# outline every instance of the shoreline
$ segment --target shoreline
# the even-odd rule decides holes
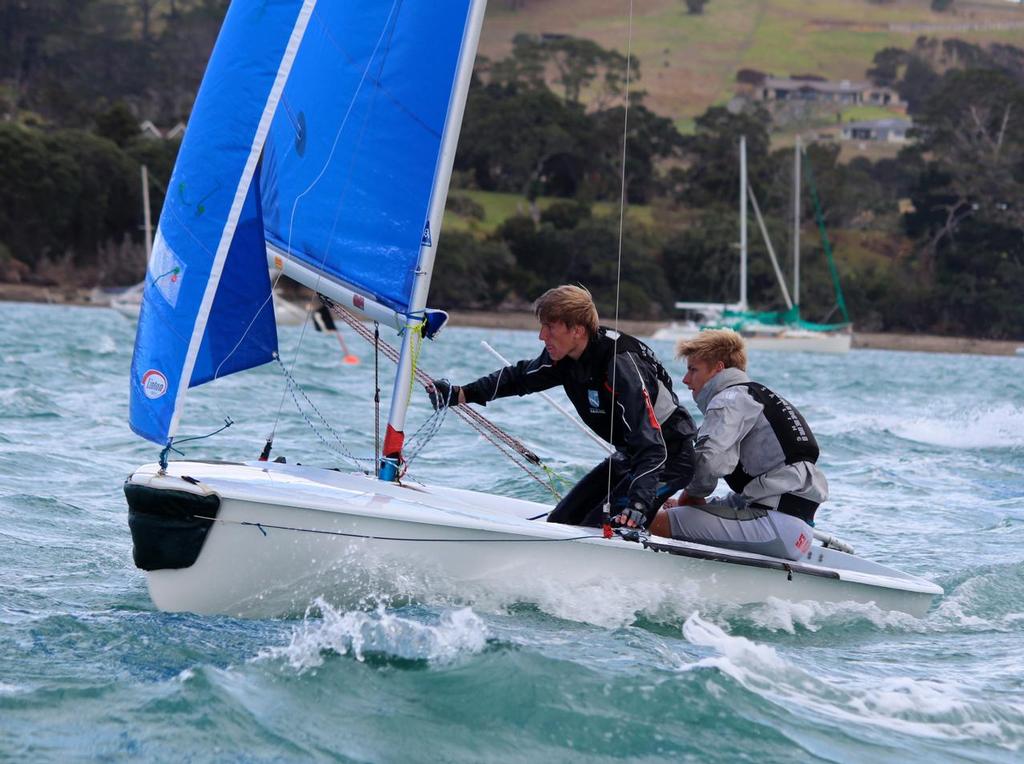
[[[1017,349],[1024,346],[1024,340],[993,340],[965,337],[952,337],[937,335],[853,331],[852,349],[892,350],[897,351],[1008,356],[1017,355]],[[538,327],[534,314],[527,312],[496,312],[453,310],[450,314],[450,325],[483,328],[500,328],[534,330]],[[618,322],[622,331],[640,337],[649,337],[656,330],[669,325],[668,321],[622,320]]]
[[[937,335],[854,331],[851,348],[900,351],[1005,356],[1016,356],[1018,349],[1024,347],[1024,340],[993,340],[965,337],[953,337]],[[106,307],[90,300],[91,289],[70,287],[48,287],[19,284],[0,284],[0,301],[91,307]],[[537,326],[534,314],[524,311],[497,312],[493,311],[451,310],[450,325],[464,327],[535,330]],[[619,326],[625,332],[641,337],[648,337],[656,330],[668,325],[669,321],[648,321],[620,319]]]

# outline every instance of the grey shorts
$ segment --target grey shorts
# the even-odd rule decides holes
[[[745,507],[738,509],[723,501],[710,500],[706,505],[673,507],[667,510],[672,538],[792,560],[802,559],[809,552],[813,538],[813,529],[800,519],[774,510]]]

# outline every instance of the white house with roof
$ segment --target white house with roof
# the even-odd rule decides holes
[[[842,139],[852,141],[891,143],[905,143],[909,140],[907,134],[913,125],[910,120],[897,118],[860,121],[846,123],[842,127]]]
[[[869,82],[842,80],[837,82],[822,80],[766,77],[756,92],[759,99],[767,102],[800,101],[849,105],[903,106],[902,102],[896,92],[889,88],[876,86]]]

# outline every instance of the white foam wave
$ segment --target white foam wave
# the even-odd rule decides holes
[[[506,590],[502,598],[506,603],[529,602],[544,612],[555,617],[612,629],[632,625],[640,614],[658,622],[677,622],[697,606],[703,604],[696,594],[696,585],[683,579],[674,587],[648,586],[624,586],[607,580],[602,576],[600,580],[567,586],[561,581],[545,579],[534,579],[527,582],[522,581]],[[486,601],[486,596],[481,592],[474,602]]]
[[[864,620],[879,629],[920,630],[920,620],[906,613],[882,610],[873,603],[845,602],[789,601],[770,597],[766,602],[750,609],[748,616],[755,626],[772,631],[782,631],[794,635],[799,628],[815,632],[827,625],[831,627],[847,625]]]
[[[971,449],[1011,447],[1024,447],[1024,410],[1010,404],[1005,404],[989,408],[962,411],[952,416],[938,417],[932,416],[915,418],[894,425],[889,429],[897,436],[925,444],[952,448]]]
[[[861,724],[911,736],[938,740],[983,742],[1016,751],[1024,745],[1024,704],[1013,702],[980,701],[966,696],[964,688],[949,681],[919,679],[903,676],[873,678],[869,686],[852,686],[847,682],[810,673],[779,655],[776,650],[743,637],[729,635],[718,626],[693,613],[683,625],[683,635],[691,644],[711,648],[719,654],[681,667],[688,671],[700,668],[714,668],[730,677],[746,689],[785,709],[798,706],[812,713],[823,715],[843,724]]]
[[[995,570],[974,575],[961,583],[943,599],[928,620],[943,630],[970,631],[1001,631],[1006,632],[1019,630],[1019,623],[1024,617],[1024,613],[1015,611],[999,612],[1002,607],[1020,602],[1020,573],[1015,566],[1001,566]]]
[[[638,614],[659,622],[678,623],[697,607],[704,609],[714,606],[698,597],[696,584],[682,576],[672,586],[646,586],[642,581],[612,580],[604,569],[587,575],[576,575],[569,583],[565,577],[539,575],[529,558],[516,559],[482,572],[472,581],[452,578],[439,564],[426,564],[418,558],[415,562],[359,556],[360,581],[352,582],[355,565],[345,564],[339,567],[346,579],[345,587],[324,585],[329,590],[345,590],[351,595],[358,593],[358,601],[338,602],[331,598],[332,606],[366,610],[379,602],[411,601],[452,608],[470,606],[477,612],[501,613],[516,605],[529,604],[554,617],[610,628],[628,626],[636,621]]]
[[[358,661],[364,661],[367,654],[379,654],[412,660],[424,660],[436,663],[449,662],[462,654],[482,652],[489,636],[485,624],[470,608],[444,612],[435,626],[389,613],[382,605],[372,612],[337,610],[324,600],[318,598],[311,609],[319,611],[321,618],[316,618],[308,611],[302,623],[293,630],[288,645],[263,649],[256,659],[285,659],[292,668],[302,671],[323,665],[325,654],[332,652],[342,655],[352,654]]]
[[[108,335],[101,335],[96,340],[92,349],[94,353],[101,355],[109,355],[119,352],[118,346],[114,339]]]
[[[759,629],[794,634],[801,630],[816,632],[824,628],[832,630],[863,624],[885,631],[922,634],[980,632],[1014,632],[1020,630],[1024,612],[998,612],[1001,605],[1019,602],[1019,588],[1014,581],[1015,569],[1012,565],[1009,571],[1004,568],[970,577],[940,599],[938,605],[921,619],[902,612],[882,610],[872,603],[842,602],[833,603],[810,601],[794,602],[770,597],[764,604],[746,607],[737,617]]]
[[[840,415],[816,425],[816,431],[829,435],[853,434],[886,431],[903,439],[934,446],[963,449],[1006,448],[1024,448],[1024,409],[1009,403],[994,406],[956,409],[951,411],[928,410],[923,416],[918,408],[910,416],[885,413],[861,413]]]

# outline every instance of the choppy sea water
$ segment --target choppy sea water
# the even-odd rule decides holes
[[[134,467],[156,459],[156,447],[133,436],[126,426],[127,376],[135,327],[108,310],[0,304],[0,658],[0,760],[379,761],[908,761],[1019,762],[1024,755],[1024,359],[855,351],[844,357],[753,353],[750,372],[798,404],[818,434],[833,495],[818,524],[854,544],[858,553],[939,582],[947,592],[922,620],[861,605],[769,604],[737,609],[698,601],[647,613],[642,585],[623,571],[610,571],[608,591],[563,591],[554,582],[543,601],[489,600],[390,603],[385,597],[354,610],[314,601],[305,617],[260,621],[159,613],[149,601],[143,575],[133,567],[121,482]],[[276,452],[301,463],[342,466],[283,395],[281,371],[270,365],[193,391],[182,434],[203,434],[233,418],[233,427],[186,450],[189,458],[254,459],[277,418]],[[349,332],[348,341],[363,363],[344,367],[335,339],[307,332],[293,374],[354,454],[372,453],[372,354]],[[411,466],[416,479],[540,500],[545,492],[452,417]],[[580,477],[601,455],[535,396],[488,406],[487,415],[525,439],[559,474]],[[512,357],[530,357],[539,347],[532,333],[452,328],[424,350],[420,364],[432,374],[464,381],[496,367],[481,338]],[[291,364],[301,329],[283,328],[282,355]],[[410,414],[410,432],[428,416],[420,393]],[[669,343],[652,343],[668,359]]]

